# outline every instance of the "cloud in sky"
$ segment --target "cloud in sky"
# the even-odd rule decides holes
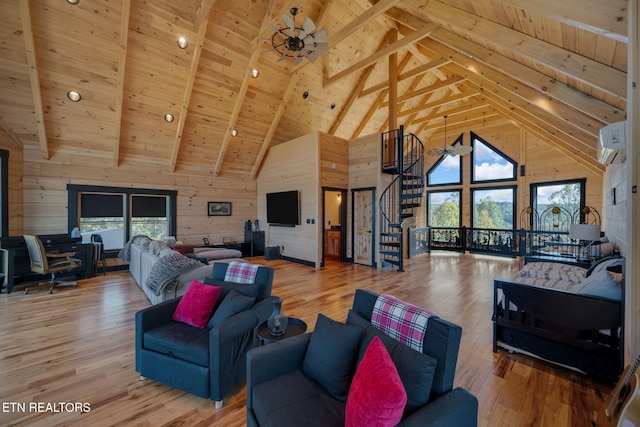
[[[477,139],[475,139],[474,143],[474,176],[475,180],[497,180],[501,179],[514,178],[513,164],[509,162],[501,155]]]

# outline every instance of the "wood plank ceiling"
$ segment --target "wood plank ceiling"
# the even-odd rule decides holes
[[[425,141],[441,141],[442,115],[449,115],[448,126],[468,128],[479,123],[506,120],[554,145],[559,151],[597,171],[604,171],[597,161],[597,137],[600,127],[626,118],[627,0],[536,0],[296,0],[80,0],[76,6],[64,0],[4,0],[0,6],[0,125],[20,147],[40,150],[44,159],[53,159],[60,154],[79,154],[96,157],[101,164],[121,165],[153,164],[170,172],[255,178],[268,147],[318,130],[347,139],[385,130],[396,122]],[[307,16],[329,33],[329,51],[314,63],[293,64],[293,60],[278,61],[278,54],[269,50],[272,32],[266,24],[282,27],[290,7],[299,7],[298,24]],[[81,102],[70,102],[67,91],[76,89],[83,96]],[[177,39],[182,36],[190,42],[185,50],[178,47]],[[176,118],[170,124],[163,119],[168,112]],[[252,68],[259,69],[259,78],[251,78]]]

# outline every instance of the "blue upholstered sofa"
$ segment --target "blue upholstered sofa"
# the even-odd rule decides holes
[[[308,372],[317,368],[309,363],[310,353],[318,351],[318,342],[313,340],[315,334],[328,338],[327,343],[320,343],[321,353],[313,362],[322,365],[332,357],[333,348],[342,344],[333,339],[336,331],[320,332],[318,325],[332,322],[342,328],[346,326],[320,315],[314,332],[253,349],[247,355],[247,426],[276,426],[281,427],[296,426],[312,427],[345,426],[346,396],[336,396],[335,383],[326,383],[327,369],[319,374]],[[346,327],[355,326],[359,328],[356,337],[359,348],[353,361],[344,360],[344,365],[353,364],[353,371],[362,359],[364,350],[376,336],[380,338],[394,362],[408,396],[400,426],[426,426],[430,425],[460,427],[477,425],[478,400],[463,388],[453,389],[453,385],[462,331],[460,327],[437,316],[429,319],[423,342],[423,353],[414,350],[379,331],[371,325],[371,316],[378,295],[371,291],[357,290],[352,307],[347,318]]]
[[[136,369],[142,379],[148,378],[181,390],[216,401],[216,408],[221,408],[223,399],[244,382],[246,374],[246,352],[258,344],[254,334],[254,329],[257,324],[267,319],[273,311],[272,285],[274,272],[273,268],[262,266],[258,267],[253,285],[224,282],[228,263],[216,263],[213,267],[211,278],[204,279],[206,283],[221,286],[223,290],[218,300],[223,302],[232,289],[240,290],[247,295],[254,296],[255,301],[251,307],[232,316],[215,327],[202,329],[172,320],[172,316],[182,296],[136,312]]]

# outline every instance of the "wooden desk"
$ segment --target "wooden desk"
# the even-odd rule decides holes
[[[27,280],[44,280],[47,276],[31,273],[30,258],[23,236],[0,237],[1,272],[4,276],[2,289],[6,288],[6,293],[11,293],[16,283]],[[41,235],[39,236],[47,252],[75,252],[74,258],[81,260],[81,267],[67,272],[62,272],[58,273],[59,276],[74,275],[80,278],[85,278],[91,276],[93,259],[92,254],[92,245],[88,243],[83,243],[78,239],[71,239],[65,234],[60,235]]]

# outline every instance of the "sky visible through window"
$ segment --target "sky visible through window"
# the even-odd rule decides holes
[[[460,156],[446,156],[434,170],[429,175],[429,185],[452,184],[460,184],[460,164],[461,166]]]
[[[489,181],[509,179],[514,179],[514,164],[498,153],[489,147],[477,138],[475,138],[473,155],[474,161],[474,181]]]

